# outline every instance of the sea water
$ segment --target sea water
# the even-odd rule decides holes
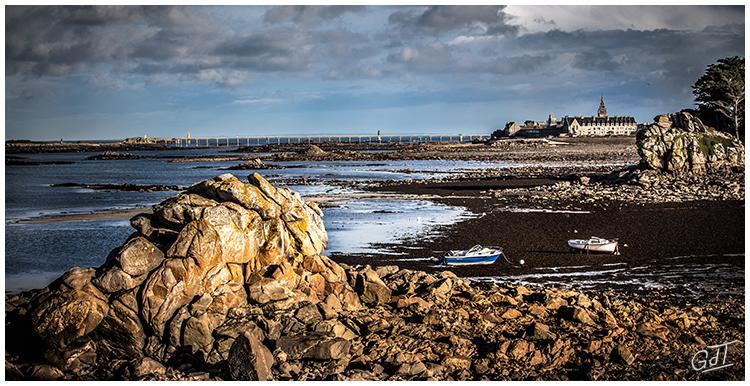
[[[6,292],[43,286],[63,272],[74,266],[100,266],[110,251],[122,244],[133,231],[125,216],[85,220],[59,217],[70,214],[84,214],[147,207],[174,195],[174,191],[149,192],[102,191],[76,187],[54,187],[50,185],[65,183],[88,184],[157,184],[187,186],[222,173],[230,172],[243,179],[253,171],[227,171],[221,169],[237,164],[241,161],[205,162],[173,162],[169,157],[237,156],[223,149],[191,149],[170,151],[136,151],[130,152],[146,158],[131,160],[89,161],[84,158],[98,153],[65,153],[13,154],[27,161],[64,161],[72,164],[19,166],[6,164],[6,224],[5,264]],[[352,254],[387,253],[376,248],[376,244],[397,242],[401,238],[427,233],[432,226],[454,223],[468,215],[465,209],[419,200],[385,199],[355,199],[324,207],[324,222],[331,241],[326,253]],[[357,181],[443,178],[448,170],[453,171],[508,167],[507,163],[464,161],[337,161],[333,162],[278,162],[289,168],[258,171],[276,185],[290,187],[306,197],[356,192],[339,182]],[[285,183],[306,177],[313,184],[297,185]],[[38,221],[50,217],[56,217],[54,221]]]

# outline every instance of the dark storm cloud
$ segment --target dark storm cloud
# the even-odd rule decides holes
[[[130,70],[142,74],[193,74],[200,80],[209,69],[214,74],[229,71],[300,71],[307,68],[310,58],[305,47],[311,43],[309,34],[305,35],[302,30],[280,29],[266,29],[239,35],[221,25],[212,15],[193,7],[165,7],[157,6],[129,7],[93,6],[77,7],[9,7],[6,16],[6,75],[58,76],[87,71],[100,64],[120,67],[121,72]]]
[[[389,54],[388,62],[401,65],[410,70],[418,73],[471,74],[521,75],[529,73],[549,64],[553,58],[546,54],[502,54],[497,52],[489,56],[483,56],[471,55],[470,51],[465,48],[442,44],[431,44],[402,49],[400,52]]]
[[[362,72],[359,60],[372,56],[375,51],[365,46],[369,41],[368,36],[345,30],[312,30],[306,25],[336,18],[345,14],[365,10],[358,6],[329,6],[272,7],[265,15],[265,20],[271,23],[290,21],[291,25],[280,27],[260,27],[249,30],[233,31],[214,15],[199,7],[143,6],[101,6],[41,7],[13,6],[6,13],[6,75],[60,76],[91,71],[99,64],[117,67],[115,72],[148,75],[161,74],[187,76],[193,75],[198,79],[226,78],[215,74],[234,72],[232,79],[237,79],[237,72],[287,72],[307,71],[315,60],[323,68],[329,62],[336,65],[336,74]],[[363,73],[375,73],[370,69]]]
[[[588,31],[581,30],[569,32],[554,30],[547,32],[523,35],[509,43],[509,48],[517,50],[540,51],[557,54],[575,54],[573,65],[577,69],[596,71],[621,71],[633,73],[645,73],[657,71],[674,70],[668,66],[688,67],[695,66],[706,66],[706,60],[711,61],[730,54],[744,54],[744,33],[739,31],[735,25],[714,27],[700,31],[677,31],[664,29],[649,31],[626,30]]]
[[[212,8],[169,6],[8,6],[6,10],[6,75],[62,76],[72,74],[95,76],[97,84],[123,85],[115,76],[168,76],[227,85],[241,84],[255,73],[299,73],[320,79],[354,79],[436,74],[488,75],[500,77],[520,76],[546,71],[552,83],[574,72],[597,74],[606,72],[612,82],[628,78],[660,77],[676,87],[720,57],[744,53],[744,25],[711,25],[699,31],[666,29],[644,30],[628,29],[527,32],[514,25],[504,6],[430,6],[387,8],[348,6],[280,6],[268,8],[262,16],[233,25],[222,18]],[[350,17],[354,12],[364,19],[377,16],[388,25],[371,21],[367,27],[330,21]],[[555,26],[555,14],[544,14],[543,24]],[[707,7],[700,12],[714,12]]]
[[[309,46],[311,44],[310,35],[295,29],[274,29],[237,37],[227,40],[216,47],[214,53],[223,59],[223,62],[233,67],[259,71],[302,71],[309,65],[311,58]]]
[[[407,31],[416,31],[433,35],[437,35],[459,29],[478,30],[481,34],[492,35],[499,35],[514,34],[519,31],[517,26],[509,25],[507,15],[503,12],[504,6],[485,5],[477,6],[429,6],[422,10],[409,9],[396,11],[389,16],[389,22]]]
[[[139,6],[72,6],[58,7],[15,6],[6,8],[6,74],[62,75],[79,71],[100,63],[115,64],[133,60],[147,60],[160,61],[178,56],[191,56],[199,53],[203,42],[210,42],[219,35],[220,31],[185,7]]]
[[[292,22],[306,24],[317,24],[321,22],[338,18],[347,13],[354,13],[363,11],[366,7],[362,6],[319,6],[294,5],[290,6],[274,6],[264,13],[264,21],[268,23],[275,23]]]
[[[575,67],[586,70],[603,71],[615,71],[620,65],[620,63],[616,62],[608,51],[604,50],[587,50],[577,53],[575,56],[575,60],[573,64]]]

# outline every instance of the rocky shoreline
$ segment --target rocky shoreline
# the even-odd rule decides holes
[[[299,144],[288,144],[240,147],[232,152],[261,154],[273,161],[381,161],[404,160],[447,160],[537,162],[559,162],[600,163],[609,161],[636,160],[638,156],[633,145],[633,137],[613,137],[611,138],[562,138],[553,140],[543,139],[507,139],[482,142],[444,143],[417,143],[411,144],[389,143],[352,144],[346,143]]]
[[[49,153],[72,152],[104,152],[108,151],[119,152],[124,152],[136,150],[173,150],[180,149],[161,143],[157,144],[120,142],[116,143],[100,143],[78,142],[44,142],[22,141],[8,141],[5,145],[6,154],[21,153]]]
[[[588,288],[553,284],[525,285],[470,280],[474,268],[423,269],[425,263],[370,260],[363,266],[361,256],[322,256],[328,242],[319,205],[288,189],[276,188],[256,173],[243,182],[229,173],[198,183],[131,219],[134,232],[125,244],[113,250],[100,268],[74,268],[46,288],[6,296],[6,379],[252,380],[744,380],[744,284],[734,274],[725,284],[701,292],[685,286],[689,294],[657,288],[605,285]],[[403,242],[404,255],[416,261],[457,246],[455,242],[489,244],[502,235],[507,254],[529,262],[512,272],[499,265],[481,269],[500,270],[498,276],[534,276],[577,266],[603,266],[600,258],[557,250],[565,238],[602,232],[621,236],[630,244],[613,264],[659,270],[662,262],[679,257],[676,267],[716,260],[727,269],[744,273],[744,148],[686,116],[675,114],[659,118],[632,143],[633,139],[570,139],[563,141],[521,141],[517,143],[389,145],[394,149],[375,152],[305,146],[251,162],[257,167],[267,159],[331,160],[434,159],[517,160],[561,163],[558,167],[526,166],[504,169],[461,171],[428,181],[325,181],[374,192],[396,192],[469,208],[478,216],[451,226],[441,237]],[[730,342],[731,367],[705,373],[695,369],[694,355],[710,346]],[[284,183],[316,184],[302,177]],[[665,273],[674,280],[688,274]]]
[[[275,188],[255,174],[246,185],[228,174],[194,185],[185,192],[154,207],[154,213],[133,217],[136,233],[98,269],[75,268],[45,289],[6,296],[6,379],[288,379],[301,380],[412,379],[468,380],[473,379],[743,379],[745,366],[740,362],[723,372],[702,374],[689,368],[690,358],[708,342],[744,340],[744,310],[726,303],[678,304],[666,298],[633,298],[618,292],[478,284],[446,272],[432,274],[390,266],[372,267],[338,264],[319,254],[328,242],[317,210],[290,191]],[[728,353],[732,359],[742,355],[745,346],[739,344]],[[240,235],[257,233],[251,240]]]
[[[129,183],[119,184],[93,184],[71,183],[59,183],[50,185],[51,187],[62,188],[69,188],[71,187],[87,189],[109,191],[145,192],[170,191],[176,191],[183,190],[186,188],[176,185],[148,184],[133,184]]]
[[[131,154],[127,152],[113,151],[108,150],[99,154],[92,156],[87,157],[86,160],[127,160],[140,159],[144,157],[136,155]]]
[[[280,166],[273,164],[268,164],[264,162],[259,158],[255,158],[233,166],[225,168],[224,170],[258,170],[279,169],[284,168]]]
[[[5,163],[6,166],[28,166],[51,165],[67,165],[75,163],[70,161],[31,161],[24,157],[12,156],[6,156]]]

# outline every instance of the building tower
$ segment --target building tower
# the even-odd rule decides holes
[[[607,116],[607,111],[603,97],[602,95],[600,99],[600,104],[598,109],[597,116],[600,118],[606,118]]]
[[[556,126],[557,124],[557,120],[554,114],[549,114],[547,122],[547,126],[550,127]]]

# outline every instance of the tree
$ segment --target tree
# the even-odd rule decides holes
[[[740,127],[744,127],[744,107],[745,93],[744,80],[745,64],[744,57],[735,56],[718,60],[718,62],[708,66],[704,75],[697,80],[693,86],[693,91],[697,105],[704,109],[715,111],[727,118],[733,126],[735,136],[740,139]]]

